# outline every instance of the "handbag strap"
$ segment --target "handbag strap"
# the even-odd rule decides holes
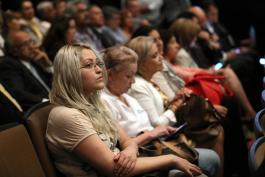
[[[177,146],[176,142],[172,141],[163,141],[157,140],[157,144],[159,142],[163,146],[170,149],[171,150],[177,155],[185,159],[186,159],[191,162],[196,162],[198,159],[198,154],[196,150],[191,147],[190,147],[184,143],[181,144],[185,145],[185,147],[189,149],[188,152],[184,151],[184,150]]]
[[[163,101],[163,104],[165,108],[169,106],[170,102],[169,98],[168,97],[161,89],[157,84],[152,81],[150,81],[151,83],[154,87],[159,93],[159,94]]]
[[[207,99],[205,99],[208,104],[210,110],[211,109],[213,116],[223,127],[223,121],[224,117],[216,110],[211,102]]]

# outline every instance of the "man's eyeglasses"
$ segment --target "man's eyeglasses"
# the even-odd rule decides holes
[[[30,40],[27,40],[23,42],[19,43],[21,44],[17,44],[14,46],[18,48],[25,47],[26,47],[35,43],[34,42],[32,39],[28,39]]]

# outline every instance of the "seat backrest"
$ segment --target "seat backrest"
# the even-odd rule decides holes
[[[1,127],[0,136],[0,176],[3,177],[45,177],[45,174],[35,151],[33,145],[25,127],[21,124],[3,130]]]
[[[265,128],[264,130],[265,126],[265,109],[260,110],[257,114],[256,114],[254,122],[254,130],[256,138],[258,138],[265,135]]]
[[[261,94],[261,103],[264,109],[265,105],[265,90],[264,88]]]
[[[39,158],[42,166],[44,170],[47,177],[57,177],[57,175],[54,164],[49,153],[48,148],[46,144],[45,137],[46,130],[48,117],[50,112],[52,108],[52,106],[49,102],[45,102],[34,106],[30,110],[26,112],[25,116],[27,128],[28,128],[32,141],[33,145],[34,145]]]
[[[263,162],[264,162],[265,158],[265,137],[263,136],[259,138],[252,144],[249,155],[249,162],[250,172],[252,173],[252,177],[254,173],[255,174]]]

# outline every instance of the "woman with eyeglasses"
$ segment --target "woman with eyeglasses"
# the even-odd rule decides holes
[[[61,48],[55,57],[54,66],[54,75],[52,89],[50,95],[51,102],[54,106],[50,113],[47,125],[46,137],[49,150],[50,150],[58,170],[68,177],[80,176],[84,177],[109,176],[133,176],[156,170],[165,169],[180,169],[189,176],[201,174],[201,170],[197,166],[190,163],[186,160],[173,155],[168,155],[153,157],[147,157],[137,158],[138,151],[137,146],[126,134],[113,119],[111,114],[106,110],[100,98],[100,91],[104,88],[105,73],[102,61],[95,51],[90,46],[68,45]]]

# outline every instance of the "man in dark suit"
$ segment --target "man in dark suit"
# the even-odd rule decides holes
[[[95,34],[102,44],[103,49],[104,48],[107,48],[115,45],[116,43],[114,39],[109,33],[104,26],[105,22],[104,16],[102,10],[99,6],[95,5],[92,5],[88,10],[89,27],[91,28],[94,34]]]
[[[39,48],[34,45],[32,40],[28,34],[22,31],[10,35],[7,41],[7,49],[9,53],[0,63],[0,81],[10,93],[18,102],[22,107],[24,111],[25,111],[33,105],[43,101],[47,100],[50,87],[50,83],[52,75],[52,64],[45,53],[40,50]]]

